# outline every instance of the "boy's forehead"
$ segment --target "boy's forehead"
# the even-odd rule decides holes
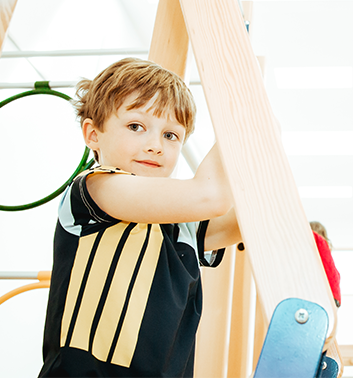
[[[161,110],[161,106],[158,101],[158,91],[152,98],[143,104],[138,107],[136,106],[131,107],[139,97],[139,93],[134,93],[128,96],[123,103],[121,107],[125,108],[124,110],[128,112],[133,111],[141,113],[149,113],[160,118],[165,118],[170,121],[176,121],[176,117],[174,108],[170,105],[165,107]]]
[[[144,108],[144,111],[150,111],[150,109],[152,109],[156,108],[158,96],[159,92],[156,92],[152,98],[147,101],[146,101],[138,108]],[[126,97],[124,103],[126,107],[128,107],[135,103],[139,98],[144,97],[142,96],[144,95],[139,92],[135,92]]]

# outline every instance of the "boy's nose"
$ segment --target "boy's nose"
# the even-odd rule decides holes
[[[162,154],[163,150],[162,149],[162,145],[161,141],[157,138],[150,138],[147,142],[145,148],[148,153],[150,153],[158,155]]]
[[[156,146],[157,145],[153,146],[149,146],[151,147],[147,148],[147,152],[159,155],[162,154],[162,148],[160,146]]]

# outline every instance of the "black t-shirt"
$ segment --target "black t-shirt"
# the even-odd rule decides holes
[[[64,194],[59,211],[59,216],[54,241],[54,261],[45,328],[43,350],[44,364],[39,377],[193,377],[195,336],[201,313],[202,297],[199,264],[210,265],[204,258],[203,242],[208,222],[181,224],[140,224],[125,222],[111,217],[100,209],[90,196],[86,187],[86,175],[102,173],[127,174],[119,169],[98,167],[78,176]],[[216,259],[217,266],[223,255],[222,250]]]

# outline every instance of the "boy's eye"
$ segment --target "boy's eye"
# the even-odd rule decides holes
[[[177,135],[171,132],[166,132],[165,134],[164,132],[164,137],[169,140],[176,140],[178,139]]]
[[[132,124],[128,125],[128,126],[131,131],[143,131],[143,127],[141,125],[137,124]]]

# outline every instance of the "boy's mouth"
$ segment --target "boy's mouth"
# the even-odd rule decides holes
[[[134,160],[138,163],[148,167],[156,168],[161,167],[161,165],[154,161],[150,160],[143,160],[137,161],[139,160]]]

